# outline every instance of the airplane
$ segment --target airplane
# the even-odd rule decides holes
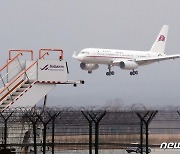
[[[111,70],[113,66],[117,66],[124,70],[131,70],[129,75],[137,75],[139,71],[135,70],[140,66],[148,65],[153,63],[155,62],[159,62],[165,60],[180,58],[180,54],[168,55],[164,53],[167,40],[167,36],[169,27],[168,25],[163,25],[163,26],[155,41],[153,45],[149,51],[143,51],[123,50],[112,49],[92,48],[86,48],[80,51],[80,52],[77,56],[75,51],[72,57],[80,61],[80,68],[89,72],[87,73],[92,73],[92,71],[97,69],[99,68],[99,64],[104,64],[108,66],[108,72],[106,72],[107,77],[116,74]]]

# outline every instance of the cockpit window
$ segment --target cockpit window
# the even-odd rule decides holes
[[[89,52],[85,51],[80,52],[83,54],[89,54]]]

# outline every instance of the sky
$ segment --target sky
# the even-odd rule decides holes
[[[0,63],[1,67],[6,61],[8,57],[8,49],[32,49],[37,57],[39,48],[60,48],[64,50],[64,56],[68,63],[70,72],[68,79],[76,80],[80,79],[85,80],[85,85],[80,85],[76,88],[70,85],[58,85],[53,91],[48,94],[48,100],[47,104],[50,106],[101,106],[114,104],[122,104],[126,105],[137,104],[142,104],[148,106],[179,105],[180,96],[179,92],[180,82],[180,59],[165,61],[147,66],[138,68],[139,74],[136,76],[130,76],[128,71],[122,70],[118,67],[114,67],[115,76],[106,76],[107,66],[101,65],[99,69],[94,71],[90,75],[85,71],[81,70],[79,66],[79,62],[72,58],[74,50],[79,52],[84,48],[92,47],[99,48],[139,50],[143,50],[148,51],[151,47],[161,28],[165,24],[170,26],[166,51],[167,54],[180,54],[180,22],[179,18],[180,12],[180,0],[117,0],[94,0],[90,1],[86,0],[33,0],[29,1],[21,0],[15,1],[7,0],[1,1],[0,10],[0,56],[1,58]]]

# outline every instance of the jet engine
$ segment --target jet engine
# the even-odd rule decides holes
[[[121,61],[119,64],[119,65],[121,69],[132,70],[138,68],[138,64],[136,62],[132,61]]]
[[[92,64],[80,63],[80,67],[81,69],[91,71],[99,68],[99,65],[97,64]]]

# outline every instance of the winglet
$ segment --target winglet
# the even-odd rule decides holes
[[[162,29],[161,30],[154,43],[150,51],[151,52],[164,53],[165,48],[167,40],[167,36],[169,27],[168,25],[163,25]]]
[[[77,55],[75,50],[72,56],[73,58],[77,58]]]

